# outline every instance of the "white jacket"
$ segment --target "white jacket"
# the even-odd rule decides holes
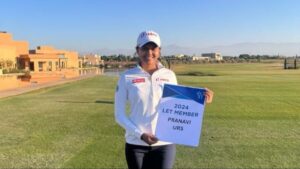
[[[117,88],[115,94],[115,118],[118,124],[120,124],[126,131],[125,138],[126,136],[126,142],[130,144],[149,146],[140,138],[143,133],[153,133],[154,135],[157,121],[157,106],[162,96],[163,87],[165,83],[173,84],[177,84],[177,80],[174,72],[164,67],[159,63],[157,67],[160,68],[151,75],[147,72],[143,70],[140,66],[130,69],[121,74],[119,79]],[[171,144],[168,142],[159,141],[151,146]],[[130,106],[130,112],[128,117],[126,110],[126,104],[129,100]]]

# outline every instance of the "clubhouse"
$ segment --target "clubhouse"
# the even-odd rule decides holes
[[[59,71],[63,69],[76,68],[82,68],[82,60],[78,58],[78,53],[74,51],[60,50],[54,48],[50,46],[39,46],[33,50],[29,50],[29,43],[25,41],[16,41],[12,39],[12,35],[6,32],[0,32],[0,69],[22,69],[34,72]]]

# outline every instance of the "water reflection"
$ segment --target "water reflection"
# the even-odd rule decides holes
[[[104,75],[111,76],[118,76],[127,69],[105,69],[104,71]]]
[[[0,75],[0,91],[14,89],[23,87],[51,82],[59,81],[61,80],[74,78],[87,76],[98,75],[104,74],[104,69],[96,68],[90,68],[88,69],[69,69],[53,72],[47,72],[31,73],[28,75]]]

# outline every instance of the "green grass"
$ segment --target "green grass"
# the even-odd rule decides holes
[[[300,80],[300,70],[282,70],[282,66],[277,64],[225,64],[223,65],[193,65],[185,68],[178,66],[175,70],[187,72],[196,70],[204,72],[208,72],[216,74],[218,76],[179,77],[180,82],[187,85],[207,87],[212,89],[215,93],[214,103],[207,106],[204,119],[203,130],[200,147],[196,149],[183,147],[178,148],[178,157],[175,165],[180,168],[186,167],[213,168],[300,168]]]
[[[214,102],[206,107],[200,143],[200,147],[194,148],[183,146],[177,146],[177,153],[175,168],[300,168],[300,70],[283,70],[281,65],[277,63],[266,63],[262,64],[217,64],[195,65],[179,65],[171,68],[179,75],[178,80],[180,84],[211,88],[215,93]],[[126,168],[124,152],[124,130],[114,122],[113,105],[114,90],[117,78],[113,77],[98,76],[94,78],[35,91],[17,96],[0,99],[0,168]]]

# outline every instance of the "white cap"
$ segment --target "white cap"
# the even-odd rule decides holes
[[[159,34],[153,31],[143,31],[143,33],[142,31],[138,37],[137,42],[137,47],[141,47],[146,44],[146,43],[151,42],[155,43],[158,47],[161,47],[161,42]]]

